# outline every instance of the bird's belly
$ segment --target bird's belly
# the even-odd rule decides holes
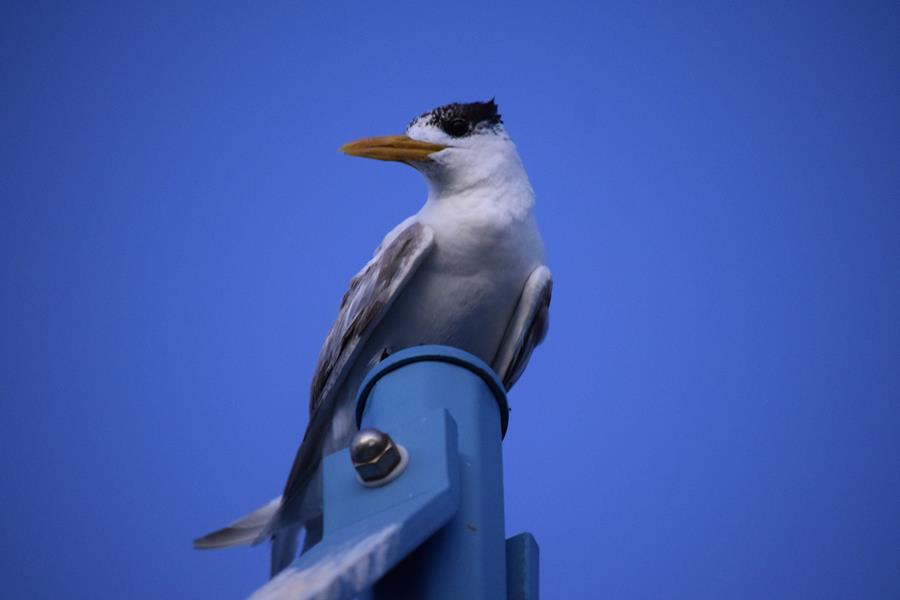
[[[441,344],[457,347],[477,356],[489,364],[493,361],[528,274],[524,269],[483,269],[469,270],[442,265],[439,255],[416,274],[401,294],[373,335],[375,345],[380,344],[391,352],[407,347],[424,344]]]
[[[472,353],[488,363],[492,361],[500,342],[515,301],[498,291],[496,286],[487,285],[483,282],[464,278],[434,278],[410,290],[410,294],[398,299],[399,309],[391,314],[390,333],[385,336],[384,342],[393,350],[423,344],[441,344],[454,346]]]
[[[499,347],[530,270],[525,268],[469,272],[441,268],[440,264],[425,264],[411,280],[368,339],[336,396],[337,405],[325,449],[326,453],[345,447],[355,430],[355,398],[359,386],[368,371],[384,356],[405,348],[426,344],[440,344],[456,347],[476,355],[490,365]]]
[[[406,348],[427,344],[438,344],[451,346],[470,352],[491,366],[499,348],[528,276],[543,262],[543,247],[534,225],[529,223],[530,230],[509,235],[488,235],[463,237],[447,235],[436,229],[436,246],[420,266],[365,343],[336,396],[336,409],[326,447],[326,453],[346,446],[355,431],[355,401],[358,388],[367,372],[385,356]],[[520,243],[523,238],[531,243]]]

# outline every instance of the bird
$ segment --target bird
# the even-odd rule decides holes
[[[428,194],[420,210],[388,232],[370,260],[353,278],[340,303],[338,315],[324,341],[312,379],[309,400],[310,418],[281,495],[230,525],[194,540],[194,547],[204,549],[272,541],[270,573],[273,577],[295,559],[302,529],[304,552],[321,540],[323,518],[321,457],[347,447],[356,431],[355,404],[358,387],[369,370],[396,351],[424,344],[439,344],[457,347],[477,356],[492,367],[508,391],[515,384],[548,331],[552,281],[534,211],[535,195],[521,160],[493,100],[445,104],[413,118],[403,134],[360,139],[339,148],[346,155],[408,164],[425,176]]]

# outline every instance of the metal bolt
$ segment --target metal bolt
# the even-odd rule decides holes
[[[389,435],[372,427],[361,430],[354,435],[350,445],[350,453],[353,464],[361,481],[365,484],[387,483],[395,473],[399,475],[399,471],[405,465],[403,448],[394,443]]]

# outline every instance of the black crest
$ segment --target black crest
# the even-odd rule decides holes
[[[439,107],[423,114],[419,118],[428,117],[427,124],[436,126],[452,137],[464,137],[470,134],[478,128],[483,127],[491,128],[502,123],[501,116],[498,112],[498,107],[493,98],[487,102],[453,103]]]

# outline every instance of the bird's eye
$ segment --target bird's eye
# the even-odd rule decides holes
[[[457,118],[450,121],[444,125],[444,131],[449,135],[455,137],[460,137],[466,135],[469,131],[469,122],[461,118]]]

